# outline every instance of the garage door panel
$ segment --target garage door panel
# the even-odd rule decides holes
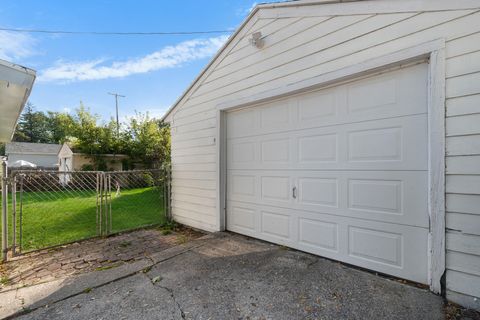
[[[411,67],[351,82],[341,85],[262,104],[255,108],[230,112],[227,116],[227,136],[235,138],[283,132],[287,127],[297,130],[352,123],[396,117],[427,113],[427,64],[421,64]]]
[[[251,228],[246,229],[241,225],[237,225],[232,221],[227,221],[227,228],[232,231],[288,246],[384,273],[397,276],[426,284],[428,229],[422,228],[343,217],[339,217],[323,214],[253,204],[245,204],[232,201],[228,206],[227,210],[237,207],[243,207],[248,208],[255,213],[256,228],[253,232]]]
[[[299,177],[298,180],[299,197],[298,200],[300,204],[309,205],[320,206],[339,207],[338,194],[339,184],[338,179],[334,178],[325,178],[303,177]]]
[[[259,205],[264,204],[275,207],[287,208],[356,218],[423,227],[428,227],[428,213],[426,193],[428,178],[427,172],[423,171],[413,172],[390,171],[248,171],[229,170],[229,177],[227,189],[227,196],[228,200],[250,203]],[[292,195],[294,185],[297,187],[295,199]]]
[[[268,166],[274,164],[279,165],[283,165],[284,167],[288,167],[289,163],[293,160],[290,148],[290,137],[285,138],[271,139],[262,140],[260,143],[260,153],[261,151],[260,163],[264,166]]]
[[[241,205],[236,205],[229,208],[232,214],[232,218],[229,222],[231,227],[234,227],[241,230],[245,232],[255,232],[255,224],[256,226],[255,219],[256,217],[255,210]]]
[[[420,64],[307,93],[304,93],[236,111],[227,113],[227,158],[226,223],[229,230],[306,251],[366,268],[427,284],[428,248],[428,163],[427,64]]]
[[[273,210],[261,210],[260,213],[261,218],[260,231],[261,233],[271,237],[280,238],[287,240],[292,240],[292,235],[290,229],[292,223],[290,214],[283,214],[276,212]]]
[[[394,267],[401,267],[403,258],[402,252],[403,250],[403,238],[402,234],[357,227],[349,226],[348,231],[349,244],[348,247],[350,256],[371,261],[382,264]]]
[[[304,217],[299,217],[299,232],[298,236],[299,244],[319,250],[327,250],[338,254],[339,248],[339,228],[337,223],[330,222],[318,220],[309,219]]]
[[[261,184],[261,192],[260,196],[262,201],[270,201],[286,203],[290,203],[291,201],[290,193],[291,187],[291,181],[289,176],[261,176],[260,180]]]
[[[313,122],[317,122],[316,127],[319,121],[332,121],[337,114],[338,110],[337,106],[341,97],[340,89],[331,89],[311,93],[307,95],[301,96],[296,99],[291,99],[292,101],[296,101],[297,105],[293,107],[297,109],[297,117],[300,127],[310,127]]]
[[[262,108],[257,110],[257,115],[259,118],[258,122],[260,128],[256,129],[260,132],[273,132],[278,131],[290,126],[292,119],[290,115],[291,110],[290,105],[290,100],[284,100],[272,104],[266,105]]]
[[[319,168],[337,170],[427,170],[427,114],[357,123],[333,127],[294,131],[236,139],[229,139],[227,149],[230,169],[256,170],[261,169],[275,169],[279,170],[294,169],[308,169],[315,170]]]
[[[402,202],[405,193],[403,181],[399,180],[370,180],[372,179],[354,180],[352,179],[348,181],[348,208],[355,210],[373,211],[382,212],[388,214],[402,214],[404,205]]]
[[[323,163],[329,162],[333,164],[338,163],[338,147],[339,135],[335,133],[335,134],[328,133],[324,134],[319,133],[305,136],[300,136],[297,138],[298,150],[298,165],[306,164]]]

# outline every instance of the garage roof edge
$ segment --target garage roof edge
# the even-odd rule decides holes
[[[296,6],[313,5],[320,4],[339,3],[344,2],[363,1],[361,0],[294,0],[292,1],[281,2],[267,3],[261,3],[255,6],[254,8],[221,48],[218,51],[215,55],[194,80],[167,111],[163,117],[162,115],[161,121],[166,121],[166,120],[170,114],[185,97],[188,93],[203,76],[216,60],[223,52],[228,46],[235,38],[245,26],[255,15],[259,10],[268,8],[272,9],[280,7]]]

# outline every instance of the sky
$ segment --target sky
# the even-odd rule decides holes
[[[114,92],[127,96],[119,100],[120,118],[125,119],[139,112],[149,112],[151,116],[161,117],[197,76],[227,39],[228,33],[198,35],[113,36],[70,35],[23,33],[0,31],[0,58],[37,70],[37,78],[29,100],[37,110],[74,112],[81,102],[106,121],[115,115],[115,99],[107,92]],[[109,32],[149,32],[227,30],[236,29],[256,4],[253,0],[187,0],[177,1],[155,0],[93,0],[75,1],[53,0],[0,0],[0,28]]]

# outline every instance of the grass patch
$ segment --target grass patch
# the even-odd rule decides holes
[[[10,281],[8,277],[4,276],[0,277],[0,285],[5,286],[9,285]]]
[[[161,230],[162,235],[167,235],[172,234],[174,230],[178,228],[178,224],[174,221],[166,221],[166,222],[162,224],[159,228],[160,232]]]
[[[187,243],[189,239],[188,238],[186,235],[181,234],[179,235],[178,235],[176,240],[177,244],[183,244]]]
[[[97,235],[96,217],[97,207],[96,208],[97,198],[95,190],[89,191],[68,191],[23,192],[23,250],[27,251],[76,241],[92,237]],[[163,195],[163,191],[156,187],[147,187],[127,190],[123,190],[117,197],[112,191],[112,232],[124,231],[150,225],[166,223]],[[11,231],[11,198],[10,196],[9,221]],[[21,221],[18,213],[17,214],[17,229]],[[19,234],[17,230],[17,239],[19,239]]]
[[[120,243],[119,246],[123,248],[125,248],[131,245],[132,243],[129,241],[124,241]]]
[[[107,265],[98,267],[94,270],[99,271],[101,271],[108,270],[119,266],[123,263],[116,263],[118,264]]]

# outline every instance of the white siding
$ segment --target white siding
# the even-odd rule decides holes
[[[480,149],[480,34],[478,27],[472,29],[469,35],[447,42],[447,55],[446,70],[447,82],[446,123],[447,145],[447,178],[446,182],[447,200],[446,204],[447,208],[447,242],[446,268],[447,298],[471,307],[480,308],[480,300],[473,297],[480,297]]]
[[[357,10],[354,15],[315,16],[315,12],[321,5],[308,7],[308,17],[271,18],[267,19],[253,17],[180,102],[170,116],[172,128],[173,194],[173,214],[179,222],[208,230],[219,230],[217,189],[218,165],[217,146],[217,104],[282,87],[367,60],[440,38],[446,39],[446,89],[447,209],[447,297],[460,303],[479,306],[472,297],[480,297],[479,243],[480,239],[480,31],[480,13],[479,9],[374,14]],[[265,47],[260,50],[248,45],[248,36],[258,29],[265,37]],[[265,8],[259,12],[264,16],[275,17],[274,9]],[[351,8],[356,4],[347,4]]]

